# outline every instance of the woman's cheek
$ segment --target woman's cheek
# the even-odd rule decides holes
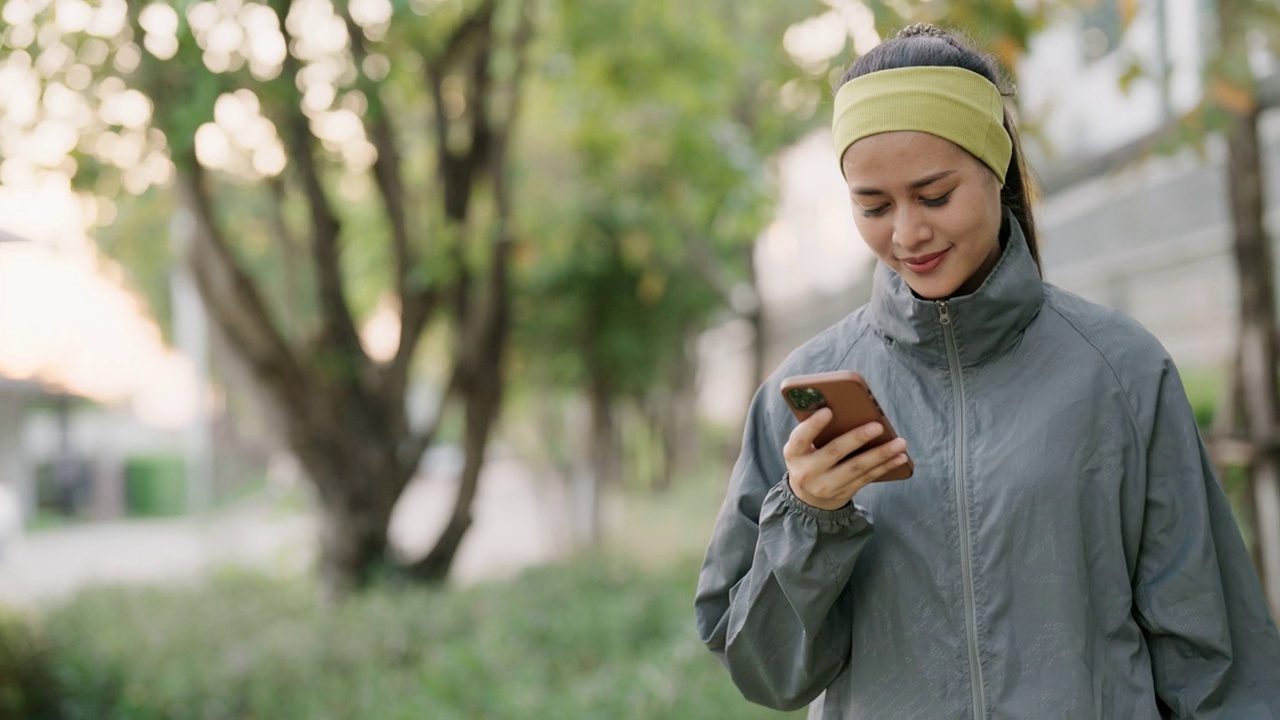
[[[892,241],[891,232],[886,232],[882,223],[877,222],[878,218],[864,218],[855,218],[855,226],[864,242],[873,253],[883,260],[889,259]]]

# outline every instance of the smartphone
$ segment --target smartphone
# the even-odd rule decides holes
[[[814,443],[815,447],[820,447],[842,434],[871,422],[879,422],[885,429],[884,433],[868,442],[859,452],[884,444],[898,437],[862,375],[852,371],[834,371],[789,377],[781,383],[781,392],[786,402],[798,420],[803,421],[823,407],[829,407],[833,413],[832,419],[819,434]],[[892,469],[876,481],[905,480],[912,476],[914,468],[909,456],[905,464]]]

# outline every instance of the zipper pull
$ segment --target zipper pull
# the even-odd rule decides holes
[[[951,317],[949,311],[948,305],[946,301],[937,301],[937,305],[939,313],[939,323],[945,326],[951,324]]]

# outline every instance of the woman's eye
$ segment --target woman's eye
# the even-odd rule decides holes
[[[948,201],[952,191],[948,191],[948,192],[940,196],[933,198],[921,198],[921,202],[925,205],[931,207],[936,207],[944,205]]]
[[[887,209],[887,204],[875,207],[862,209],[862,214],[866,217],[876,217],[882,215]]]

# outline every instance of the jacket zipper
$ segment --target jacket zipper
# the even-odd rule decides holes
[[[949,307],[946,301],[938,301],[937,306],[946,346],[956,414],[955,470],[955,488],[961,540],[961,555],[971,678],[972,700],[975,720],[983,720],[985,716],[985,700],[978,645],[975,595],[974,591],[968,510],[964,490],[965,481],[963,448],[965,433],[964,388]]]

